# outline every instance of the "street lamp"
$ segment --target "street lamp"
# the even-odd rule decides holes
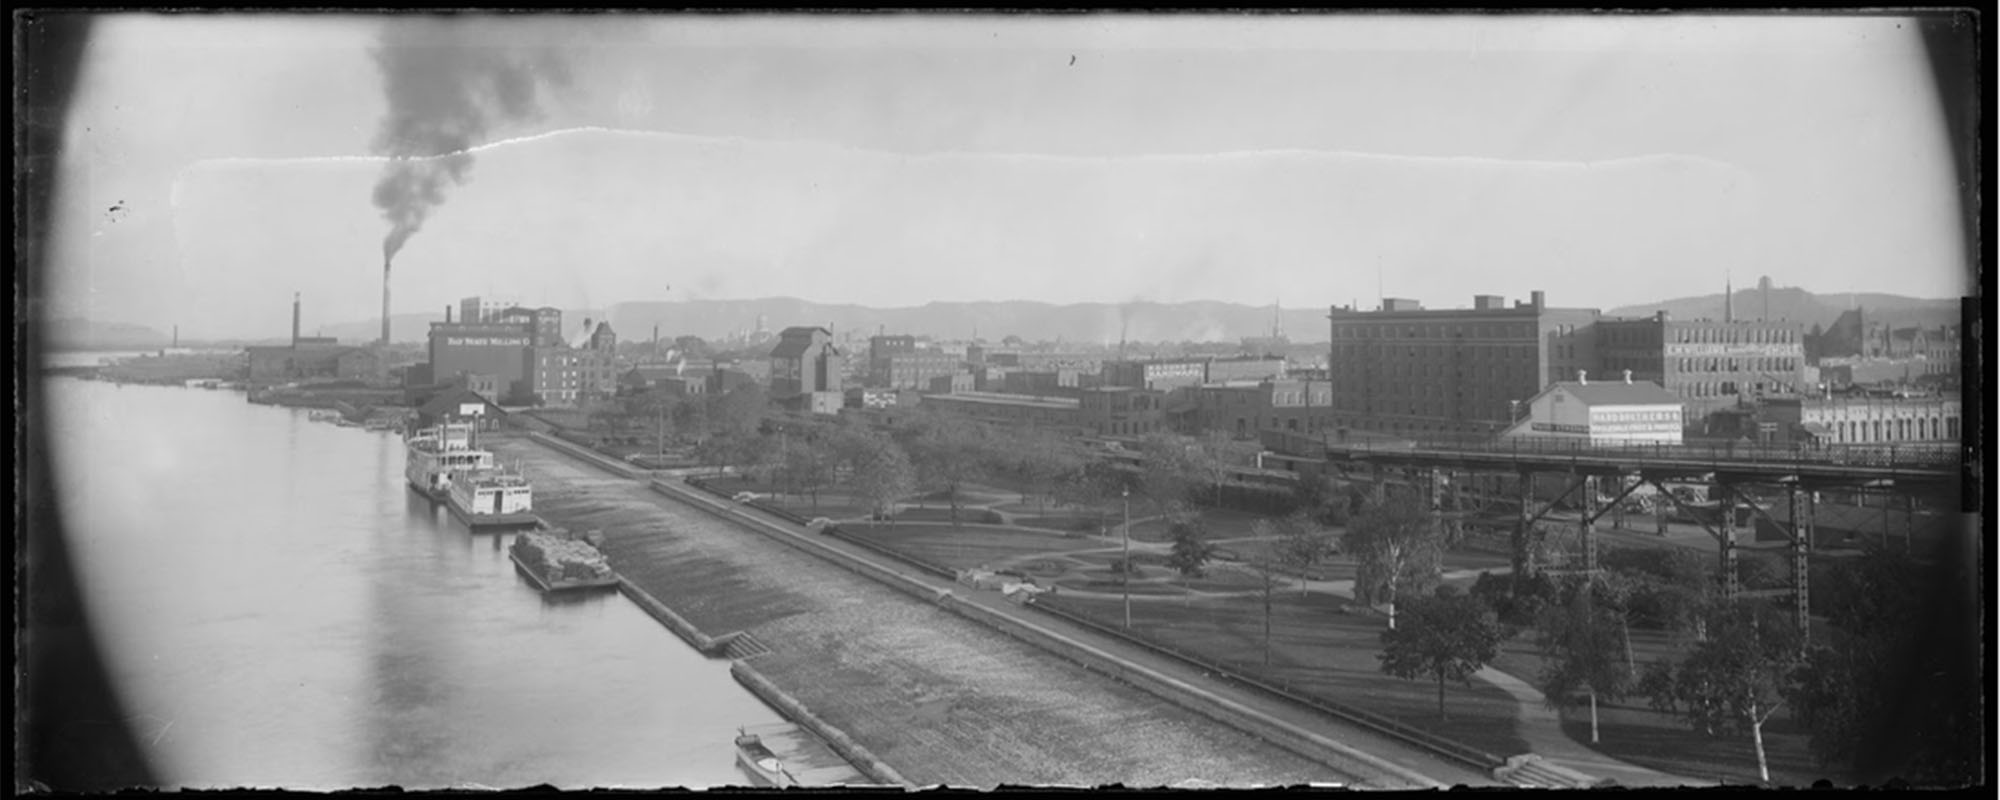
[[[1128,630],[1131,626],[1131,613],[1129,583],[1132,567],[1129,548],[1129,487],[1121,488],[1121,498],[1123,502],[1123,513],[1124,523],[1121,529],[1123,544],[1121,587],[1123,592],[1124,625]]]

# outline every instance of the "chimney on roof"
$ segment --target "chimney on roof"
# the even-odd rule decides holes
[[[1622,371],[1623,382],[1628,385],[1632,383],[1632,370],[1626,369]]]
[[[453,310],[451,305],[447,304],[446,309],[446,324],[451,324],[453,321]]]
[[[1545,305],[1545,293],[1541,290],[1535,290],[1531,292],[1531,306],[1536,310],[1541,310]]]
[[[1584,370],[1577,370],[1577,382],[1581,385],[1587,385],[1587,372]]]

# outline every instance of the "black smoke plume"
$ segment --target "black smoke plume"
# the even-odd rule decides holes
[[[473,20],[428,18],[397,20],[386,25],[372,53],[383,78],[389,108],[372,147],[377,154],[391,158],[373,192],[373,200],[391,226],[382,246],[386,263],[422,226],[432,210],[444,202],[447,189],[467,181],[474,159],[470,149],[486,142],[490,133],[506,125],[537,120],[541,115],[540,94],[568,85],[567,62],[555,46],[518,44],[503,35],[521,32],[518,24],[507,27]]]

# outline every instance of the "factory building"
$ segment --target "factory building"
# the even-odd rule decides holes
[[[301,336],[302,304],[300,295],[295,292],[290,344],[280,346],[251,346],[246,348],[249,381],[265,383],[317,379],[382,381],[387,373],[380,353],[366,348],[341,346],[336,338]]]
[[[430,324],[428,353],[432,380],[439,382],[450,382],[462,375],[472,374],[493,376],[505,389],[502,402],[516,401],[532,391],[530,380],[535,367],[532,328],[519,323],[448,322]]]
[[[1546,304],[1543,291],[1534,291],[1529,301],[1507,305],[1501,296],[1475,295],[1472,309],[1429,310],[1412,300],[1389,298],[1374,312],[1334,306],[1329,316],[1331,337],[1327,374],[1332,384],[1330,417],[1334,426],[1414,437],[1491,436],[1511,424],[1517,409],[1549,384],[1596,365],[1595,309],[1553,308]]]

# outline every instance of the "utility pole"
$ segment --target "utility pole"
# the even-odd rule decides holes
[[[1133,568],[1130,560],[1129,541],[1130,518],[1129,513],[1129,487],[1121,489],[1121,498],[1123,502],[1123,515],[1124,523],[1121,529],[1123,540],[1122,574],[1121,586],[1123,590],[1124,626],[1129,630],[1131,626],[1131,613],[1129,583]]]

